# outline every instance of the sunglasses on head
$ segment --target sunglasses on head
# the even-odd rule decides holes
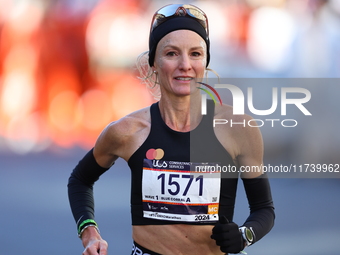
[[[175,16],[187,16],[192,18],[196,20],[203,26],[206,31],[207,35],[209,38],[208,19],[206,15],[202,10],[197,7],[193,5],[185,4],[172,4],[163,7],[156,12],[153,17],[151,24],[150,33],[158,26],[162,23],[170,18],[172,18]]]

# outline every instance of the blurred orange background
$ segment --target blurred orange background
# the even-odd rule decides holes
[[[164,1],[138,0],[120,1],[116,0],[90,1],[34,1],[28,0],[22,1],[6,0],[0,2],[0,150],[8,150],[21,154],[44,151],[55,145],[64,148],[78,146],[85,149],[90,148],[103,128],[109,123],[116,120],[133,111],[151,104],[154,99],[138,79],[134,66],[135,58],[147,48],[149,25],[153,12],[169,2]],[[230,1],[198,1],[192,2],[207,12],[211,33],[213,64],[222,68],[219,72],[222,77],[231,76],[254,76],[255,72],[263,76],[288,77],[330,77],[339,75],[340,60],[339,47],[331,44],[339,38],[339,26],[340,5],[338,1],[312,0],[252,0]]]

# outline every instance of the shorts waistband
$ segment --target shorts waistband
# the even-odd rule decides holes
[[[160,254],[147,249],[133,241],[132,251],[131,255],[162,255]]]

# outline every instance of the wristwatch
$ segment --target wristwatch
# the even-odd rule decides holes
[[[253,243],[254,239],[254,233],[252,229],[245,226],[241,226],[243,227],[239,227],[239,231],[241,232],[243,238],[246,243],[246,247],[250,246]]]

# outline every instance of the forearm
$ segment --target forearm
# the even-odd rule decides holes
[[[253,244],[254,243],[258,241],[268,233],[269,233],[272,228],[274,225],[275,214],[274,213],[274,209],[269,208],[265,208],[254,212],[250,214],[250,215],[247,219],[243,225],[247,227],[252,229],[255,235]]]
[[[92,186],[88,186],[83,184],[82,182],[75,178],[71,176],[69,180],[68,187],[68,193],[69,201],[72,213],[75,220],[77,224],[77,228],[79,231],[79,227],[82,221],[89,219],[94,219],[94,205],[93,190]]]
[[[275,215],[274,208],[269,182],[265,174],[260,177],[251,179],[243,179],[245,189],[249,203],[250,209],[250,214],[243,225],[248,227],[252,229],[255,235],[254,243],[258,241],[270,231],[274,225]]]
[[[81,224],[86,220],[90,219],[94,220],[94,208],[93,187],[94,183],[98,180],[101,174],[102,174],[109,169],[103,168],[98,165],[93,155],[93,150],[90,150],[78,164],[73,171],[68,181],[68,193],[70,205],[74,218],[77,223],[78,234],[86,224]],[[90,224],[91,222],[87,223]]]

